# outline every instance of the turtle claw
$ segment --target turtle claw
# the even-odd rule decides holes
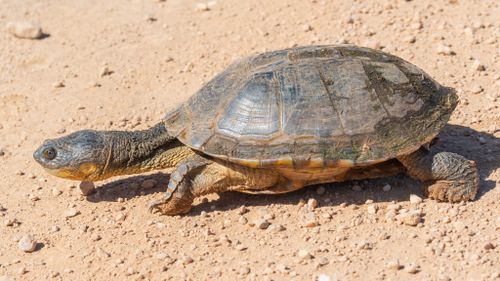
[[[165,199],[161,199],[159,200],[155,200],[151,201],[148,205],[148,211],[153,214],[161,211],[159,206],[166,203],[168,201]]]

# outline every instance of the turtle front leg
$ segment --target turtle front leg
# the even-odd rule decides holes
[[[250,189],[255,190],[267,189],[279,183],[281,179],[280,174],[272,170],[254,169],[221,161],[217,162],[207,159],[199,155],[193,155],[179,164],[176,169],[171,175],[164,198],[160,200],[152,202],[149,207],[150,211],[158,211],[162,214],[167,215],[174,215],[186,213],[190,211],[194,198],[211,193],[217,193],[232,190]]]
[[[467,159],[460,155],[449,152],[441,152],[433,154],[423,149],[419,150],[411,154],[399,157],[397,158],[407,169],[409,175],[426,183],[426,192],[429,197],[440,201],[455,202],[473,200],[477,192],[479,185],[479,177],[475,162]]]

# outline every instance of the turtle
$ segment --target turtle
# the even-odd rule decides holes
[[[458,102],[458,97],[454,89],[440,84],[418,67],[398,57],[382,51],[351,45],[313,45],[266,52],[236,61],[208,82],[184,103],[167,113],[159,123],[146,130],[130,131],[109,131],[81,130],[59,138],[46,140],[33,154],[35,160],[53,175],[69,179],[94,182],[114,176],[140,173],[153,170],[172,168],[164,196],[148,205],[151,211],[167,215],[175,215],[190,212],[194,198],[207,194],[234,191],[255,194],[273,194],[289,192],[311,185],[383,177],[405,172],[410,176],[423,182],[423,187],[428,197],[441,201],[454,202],[473,200],[478,190],[479,178],[475,162],[452,152],[434,152],[428,147],[448,121]]]

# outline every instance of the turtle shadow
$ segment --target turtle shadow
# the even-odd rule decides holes
[[[396,176],[374,179],[325,184],[307,187],[290,193],[270,195],[265,194],[255,195],[236,192],[227,192],[219,194],[218,200],[196,202],[188,216],[196,216],[203,212],[224,211],[236,209],[243,205],[248,206],[289,205],[297,205],[300,201],[315,197],[320,203],[322,207],[339,205],[343,203],[358,205],[364,204],[368,199],[377,202],[400,202],[409,200],[409,194],[416,194],[423,197],[422,183],[411,178],[404,174]],[[448,151],[458,153],[469,159],[476,161],[481,179],[480,186],[476,199],[480,198],[496,187],[496,181],[486,179],[500,167],[500,139],[491,134],[474,130],[470,128],[457,125],[447,125],[438,136],[439,140],[431,149],[435,151]],[[116,201],[120,198],[129,199],[140,196],[146,196],[164,192],[169,180],[169,175],[159,172],[151,174],[128,177],[103,184],[97,189],[97,193],[86,198],[89,202]],[[141,183],[146,180],[153,180],[157,182],[156,187],[149,189],[140,188]],[[320,185],[324,188],[324,192],[317,192]],[[384,189],[386,185],[390,185],[390,190]]]

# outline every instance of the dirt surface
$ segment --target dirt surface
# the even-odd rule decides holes
[[[355,280],[500,280],[500,140],[500,3],[494,0],[402,1],[321,1],[249,1],[223,0],[205,3],[175,0],[113,1],[82,0],[64,1],[32,1],[2,0],[0,4],[0,267],[0,280]],[[253,196],[236,193],[213,195],[198,201],[187,216],[167,217],[147,213],[148,201],[161,198],[169,174],[158,173],[111,180],[100,184],[98,193],[87,197],[81,195],[76,183],[48,176],[32,159],[32,151],[45,139],[82,129],[141,129],[153,125],[168,111],[183,102],[203,84],[234,60],[254,53],[299,45],[343,43],[347,42],[380,49],[399,56],[419,66],[443,84],[457,88],[461,101],[434,149],[457,152],[477,162],[481,177],[480,191],[475,201],[461,204],[439,203],[425,198],[421,191],[421,184],[403,175],[385,179],[326,185],[279,196]],[[5,26],[24,20],[38,22],[44,33],[35,32],[37,40],[16,38]]]

